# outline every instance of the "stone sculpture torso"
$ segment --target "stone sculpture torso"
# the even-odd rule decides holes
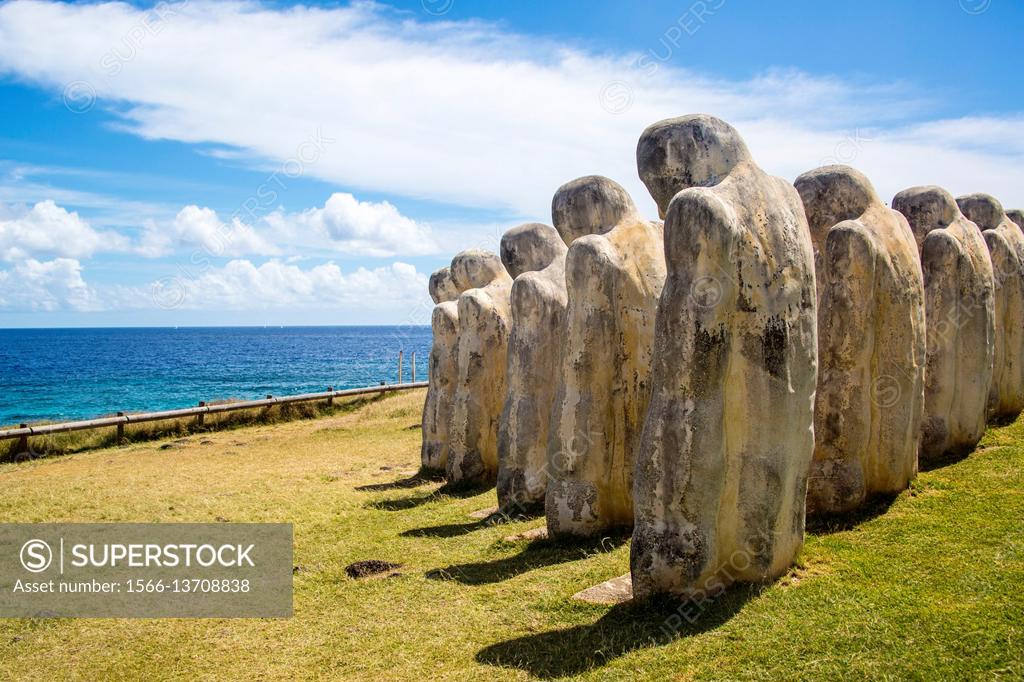
[[[432,316],[432,328],[433,342],[429,359],[429,384],[423,412],[422,427],[421,468],[424,473],[445,473],[448,456],[448,424],[451,416],[454,397],[454,389],[458,378],[457,365],[457,354],[458,306],[456,301],[460,293],[454,282],[449,268],[445,267],[432,274],[429,282],[430,294],[435,304]]]
[[[961,197],[956,200],[962,213],[981,229],[990,254],[994,279],[995,334],[993,373],[989,394],[989,416],[999,419],[1015,418],[1024,408],[1024,232],[1007,217],[998,201],[989,195],[975,194]]]
[[[919,247],[924,278],[927,337],[925,401],[920,451],[921,459],[934,459],[946,454],[958,454],[973,448],[982,437],[986,424],[986,408],[993,369],[995,334],[994,287],[992,263],[981,230],[963,215],[951,195],[937,186],[912,188],[896,194],[892,206],[907,218]]]
[[[552,420],[548,457],[551,473],[545,504],[548,530],[551,535],[590,536],[616,526],[629,526],[633,521],[632,476],[635,452],[647,405],[655,312],[665,275],[661,224],[642,220],[627,192],[609,179],[590,175],[560,187],[553,204],[555,226],[566,242],[573,240],[566,259],[568,302],[565,351]]]
[[[665,249],[669,272],[659,305],[652,375],[653,390],[636,464],[634,489],[635,523],[631,553],[632,583],[635,598],[661,592],[689,595],[716,590],[734,581],[759,581],[785,572],[802,544],[806,479],[813,448],[813,401],[816,379],[815,291],[812,247],[800,199],[791,185],[758,169],[739,135],[727,124],[710,116],[690,116],[658,123],[645,130],[636,152],[641,176],[665,216]]]
[[[514,280],[511,291],[512,330],[509,341],[507,369],[507,392],[499,428],[497,492],[500,512],[510,515],[524,514],[543,504],[548,483],[547,446],[552,409],[565,339],[567,296],[565,284],[565,260],[567,249],[557,231],[551,226],[534,223],[512,229],[503,236],[501,250],[502,261]]]
[[[803,174],[795,183],[803,202],[821,267],[816,273],[818,293],[819,374],[815,410],[815,452],[808,485],[808,513],[845,513],[858,507],[869,495],[904,490],[916,474],[924,396],[925,343],[926,339],[923,276],[915,238],[905,218],[880,201],[866,176],[847,166],[830,166]]]
[[[512,280],[496,254],[475,249],[460,253],[452,261],[451,270],[456,286],[463,290],[458,300],[458,377],[449,429],[450,448],[446,468],[448,483],[457,487],[474,487],[492,485],[496,482],[498,463],[497,443],[499,420],[506,392],[505,381],[508,342],[511,326],[510,294]]]

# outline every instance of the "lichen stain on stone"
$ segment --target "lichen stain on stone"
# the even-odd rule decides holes
[[[789,338],[788,329],[785,321],[777,317],[773,317],[767,322],[761,344],[763,365],[772,377],[779,378],[785,378],[786,372],[786,359]]]

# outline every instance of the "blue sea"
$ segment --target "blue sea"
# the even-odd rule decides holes
[[[395,326],[391,327],[279,327],[49,329],[0,329],[0,426],[43,420],[57,421],[88,418],[118,412],[161,410],[194,406],[201,400],[240,399],[323,391],[329,386],[341,389],[396,382],[398,351],[405,353],[405,382],[410,380],[409,354],[416,352],[418,381],[425,379],[432,336],[427,326]]]

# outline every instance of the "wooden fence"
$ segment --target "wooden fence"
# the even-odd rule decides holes
[[[325,392],[276,397],[269,395],[264,399],[208,405],[203,401],[196,407],[154,412],[131,414],[119,413],[115,416],[87,420],[30,426],[24,423],[19,427],[0,431],[0,441],[18,439],[23,451],[28,451],[28,441],[29,437],[109,427],[117,427],[119,438],[123,437],[125,425],[160,421],[180,418],[195,417],[200,424],[206,415],[305,402],[324,401],[331,404],[335,398],[373,394],[380,394],[428,387],[428,381],[414,382],[409,383],[387,384],[362,388],[335,390],[330,386]]]

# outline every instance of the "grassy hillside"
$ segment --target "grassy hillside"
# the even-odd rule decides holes
[[[517,680],[565,677],[585,679],[1024,679],[1024,422],[993,430],[970,458],[922,473],[911,491],[852,520],[812,528],[798,569],[771,586],[736,588],[682,620],[674,604],[605,607],[573,602],[572,593],[628,570],[628,537],[577,546],[501,541],[508,534],[541,525],[541,520],[484,528],[467,514],[494,504],[493,491],[469,497],[435,496],[438,484],[387,485],[411,475],[418,464],[420,391],[375,402],[352,413],[100,450],[0,467],[0,521],[275,521],[295,523],[295,617],[283,620],[0,620],[0,679],[258,679]],[[368,558],[403,563],[398,577],[357,581],[346,577],[344,566]]]

